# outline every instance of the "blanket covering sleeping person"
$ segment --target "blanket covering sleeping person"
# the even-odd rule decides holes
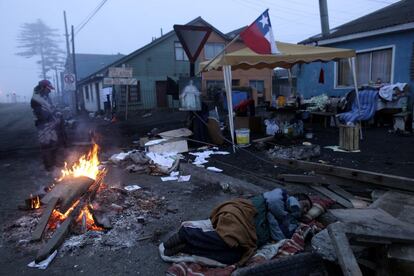
[[[225,202],[213,209],[210,218],[212,229],[199,228],[191,226],[182,225],[177,233],[173,235],[163,244],[165,248],[164,255],[171,256],[181,252],[206,257],[220,262],[226,264],[236,264],[239,266],[244,265],[247,261],[255,252],[257,248],[273,240],[277,241],[291,238],[299,224],[298,220],[303,212],[306,212],[310,207],[312,203],[308,196],[304,194],[300,194],[293,196],[289,196],[285,190],[278,188],[273,190],[256,196],[250,199],[236,199]]]

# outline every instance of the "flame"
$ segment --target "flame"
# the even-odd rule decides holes
[[[80,157],[80,159],[70,168],[67,167],[67,163],[65,161],[65,167],[62,171],[62,176],[57,180],[60,181],[67,177],[76,177],[85,176],[95,180],[99,172],[99,168],[100,162],[98,156],[99,146],[96,144],[94,144],[92,149],[86,154]]]
[[[62,213],[56,209],[54,209],[50,217],[49,222],[49,229],[51,229],[52,230],[57,228],[60,223],[64,221],[77,205],[79,204],[80,200],[75,201],[72,206],[64,213]]]
[[[96,225],[92,214],[89,209],[89,208],[93,208],[91,206],[88,208],[86,205],[82,210],[77,219],[76,218],[76,222],[81,223],[82,223],[82,219],[84,215],[86,218],[86,226],[87,230],[100,231],[101,231],[104,229]]]
[[[52,230],[56,229],[68,216],[79,203],[81,201],[77,200],[65,213],[61,213],[61,212],[55,209],[53,211],[50,218],[49,223],[49,229]],[[89,209],[93,207],[91,205],[88,209],[88,206],[85,206],[81,211],[75,221],[79,224],[82,224],[82,219],[85,214],[86,220],[86,226],[87,230],[100,231],[104,230],[104,229],[96,225],[92,214]]]
[[[30,194],[30,208],[32,209],[36,209],[40,208],[41,205],[39,196],[37,196],[33,198],[33,196],[34,195]]]

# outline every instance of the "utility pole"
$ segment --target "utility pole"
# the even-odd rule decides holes
[[[72,58],[73,72],[75,76],[75,106],[76,104],[75,111],[77,113],[79,113],[78,104],[78,94],[77,79],[76,64],[75,51],[74,32],[74,27],[75,26],[71,25],[71,32],[72,50]],[[82,101],[81,108],[85,109],[84,108],[83,101],[83,97],[81,97]]]
[[[56,90],[58,97],[60,103],[62,103],[62,99],[61,96],[62,98],[60,87],[59,78],[58,73],[57,66],[55,66],[55,70],[56,86]]]
[[[67,60],[69,60],[70,53],[69,38],[68,29],[67,24],[66,13],[67,12],[63,11],[64,17],[65,32],[66,42],[67,56]]]

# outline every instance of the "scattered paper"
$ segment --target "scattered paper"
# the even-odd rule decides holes
[[[202,165],[208,163],[208,160],[205,159],[209,158],[212,155],[216,154],[219,155],[226,155],[231,153],[224,151],[219,151],[205,150],[207,151],[199,152],[190,152],[191,155],[196,156],[196,157],[192,164],[197,165]],[[219,149],[215,147],[214,147],[213,149]]]
[[[57,254],[57,250],[55,250],[49,257],[42,261],[38,263],[37,263],[34,261],[28,264],[28,267],[36,268],[41,269],[43,270],[47,268],[49,264],[50,264]]]
[[[221,172],[224,170],[214,167],[207,167],[207,171],[208,170],[215,172]]]
[[[164,182],[169,181],[173,181],[178,180],[178,177],[176,176],[168,176],[166,177],[161,177],[161,180]]]
[[[172,177],[177,176],[179,176],[179,172],[178,171],[174,171],[170,173],[171,178]]]
[[[111,161],[116,164],[117,164],[124,160],[128,158],[130,153],[132,152],[130,151],[128,152],[122,152],[117,154],[113,154],[109,159]]]
[[[178,181],[179,182],[186,182],[190,181],[191,177],[191,175],[188,175],[184,176],[179,176]]]
[[[159,153],[149,152],[145,155],[149,158],[156,164],[169,168],[171,168],[174,162],[177,157],[177,154],[175,153],[165,153],[161,154]]]
[[[343,152],[350,153],[361,152],[360,150],[356,150],[350,151],[344,150],[340,148],[338,147],[340,146],[326,146],[323,148],[334,150],[332,151],[339,152]]]
[[[137,185],[128,185],[130,186],[125,186],[124,189],[128,191],[134,191],[140,189],[141,189],[141,187]]]
[[[226,155],[230,154],[230,152],[222,151],[217,151],[213,152],[213,154],[220,155]]]

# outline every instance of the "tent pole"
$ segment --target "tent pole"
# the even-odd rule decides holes
[[[292,72],[290,67],[288,70],[288,77],[290,92],[290,96],[295,96],[293,92],[293,87]]]
[[[356,93],[356,98],[358,109],[359,116],[361,113],[361,108],[359,98],[359,92],[357,82],[356,74],[355,57],[351,57],[353,58],[348,58],[349,65],[352,70],[353,80]],[[360,133],[360,139],[363,140],[362,129],[362,125],[361,120],[359,120],[360,128],[359,127]]]
[[[232,96],[232,81],[231,66],[229,65],[224,65],[223,68],[223,74],[226,93],[228,111],[229,121],[230,132],[232,140],[233,148],[233,152],[235,152],[234,133],[233,111]]]

